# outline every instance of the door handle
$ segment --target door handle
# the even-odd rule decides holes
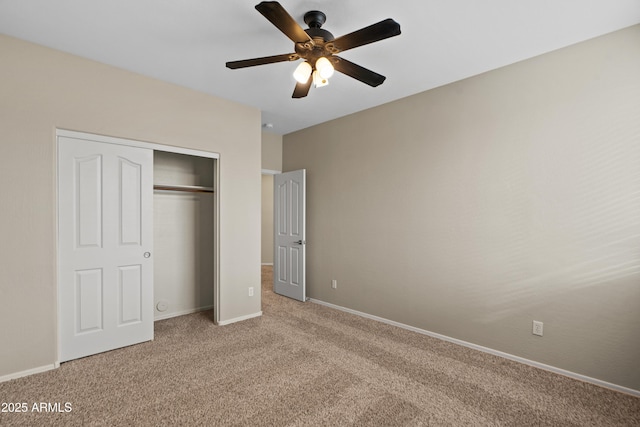
[[[150,252],[146,252],[143,254],[144,258],[150,258],[151,254]]]
[[[300,240],[297,241],[292,243],[300,245],[306,244],[306,241]]]

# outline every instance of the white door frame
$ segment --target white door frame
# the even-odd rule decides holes
[[[214,159],[213,181],[214,213],[214,324],[219,324],[220,309],[221,305],[219,280],[220,276],[219,260],[220,256],[220,199],[219,195],[220,167],[219,163],[220,155],[217,153],[140,141],[123,138],[107,136],[62,129],[56,129],[56,135],[54,147],[54,158],[58,159],[58,141],[59,137],[73,138],[126,146],[150,149],[156,151],[161,151],[189,155]],[[56,358],[55,367],[60,366],[60,346],[58,333],[59,323],[59,300],[60,278],[58,249],[59,245],[58,216],[58,192],[57,185],[54,185],[55,245],[56,303]],[[55,166],[56,184],[58,181],[58,164],[56,160]]]

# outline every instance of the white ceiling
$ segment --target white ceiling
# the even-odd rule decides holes
[[[401,25],[402,35],[342,53],[344,58],[384,75],[388,79],[376,89],[338,73],[332,77],[329,86],[311,89],[308,98],[291,99],[295,82],[292,76],[296,63],[286,62],[236,70],[227,69],[224,62],[293,52],[293,43],[254,9],[259,0],[0,0],[0,33],[16,37],[259,108],[264,122],[273,124],[272,132],[284,134],[401,98],[623,28],[640,23],[640,0],[407,0],[395,2],[376,0],[280,0],[285,9],[305,28],[302,17],[308,10],[322,10],[327,16],[325,28],[338,37],[387,18],[393,18]]]

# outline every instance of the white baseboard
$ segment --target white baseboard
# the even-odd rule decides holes
[[[446,341],[500,357],[559,374],[568,377],[638,397],[640,397],[640,391],[579,374],[559,368],[534,361],[510,354],[440,334],[390,320],[333,304],[310,298],[311,302],[328,307],[397,327]]]
[[[209,310],[215,308],[213,307],[215,306],[211,305],[210,306],[206,306],[192,309],[184,310],[177,312],[173,312],[154,317],[154,322],[156,321],[163,320],[184,315],[196,313],[197,312]]]
[[[52,364],[39,367],[2,376],[0,376],[0,383],[27,376],[35,374],[44,372],[55,369],[59,367],[59,363]]]
[[[227,325],[241,321],[246,320],[253,318],[262,316],[262,311],[255,313],[235,318],[217,322],[219,323],[217,324],[222,326]]]

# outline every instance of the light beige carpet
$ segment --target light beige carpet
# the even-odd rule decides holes
[[[0,384],[0,402],[26,402],[31,409],[26,413],[0,413],[0,425],[62,425],[146,425],[331,426],[347,425],[370,426],[466,425],[551,426],[571,426],[640,425],[640,399],[598,387],[466,348],[310,303],[300,303],[271,293],[271,271],[266,267],[263,271],[263,317],[226,326],[215,326],[207,312],[157,322],[154,341],[62,364],[59,369]],[[36,402],[70,404],[71,412],[30,412]]]

